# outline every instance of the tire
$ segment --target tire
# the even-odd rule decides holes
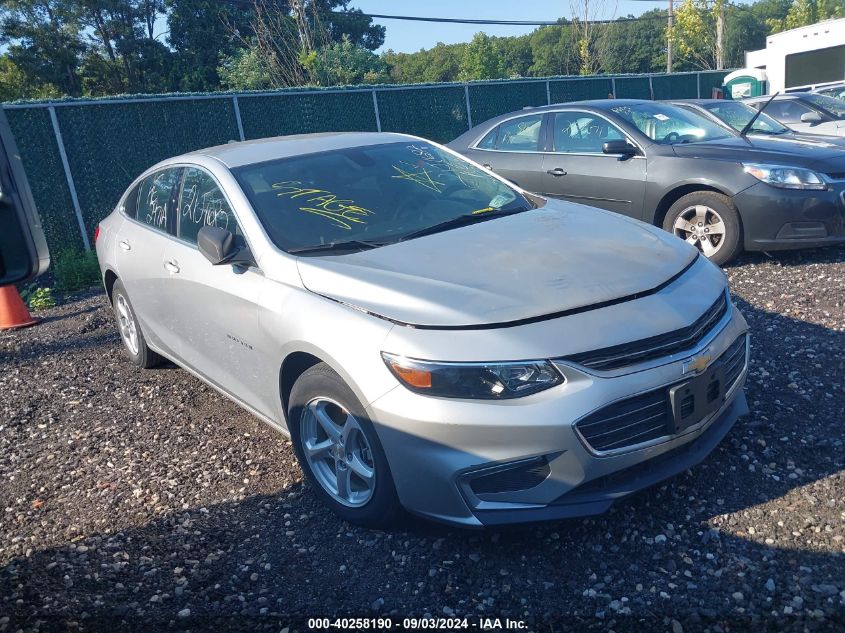
[[[294,450],[304,473],[320,499],[340,518],[352,523],[370,528],[386,528],[398,522],[402,512],[386,456],[372,424],[354,393],[338,374],[324,363],[318,363],[307,370],[297,379],[290,394],[288,409],[288,424]],[[368,470],[373,475],[369,480],[363,476]]]
[[[709,260],[718,265],[722,265],[730,261],[742,251],[742,229],[739,214],[736,207],[728,196],[710,191],[700,191],[684,195],[671,206],[664,219],[663,228],[697,247]]]
[[[125,351],[131,362],[140,368],[149,369],[161,364],[165,359],[149,348],[144,337],[135,313],[121,280],[116,280],[112,289],[112,306],[118,331]]]

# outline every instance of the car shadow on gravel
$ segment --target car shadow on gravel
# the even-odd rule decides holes
[[[784,266],[798,266],[810,264],[828,264],[845,262],[845,246],[836,245],[821,248],[798,250],[790,250],[766,252],[759,251],[751,252],[744,252],[734,260],[725,266],[729,269],[736,268],[750,264],[758,264],[768,262],[775,262]]]
[[[0,569],[0,630],[26,628],[41,620],[40,630],[280,629],[292,615],[392,615],[558,617],[554,629],[668,630],[834,630],[845,625],[845,528],[845,430],[844,419],[845,333],[761,309],[734,298],[752,328],[752,360],[746,388],[751,411],[704,462],[684,474],[618,503],[604,516],[501,530],[477,531],[454,529],[410,517],[395,531],[368,531],[342,522],[324,508],[301,481],[238,500],[167,510],[142,525],[108,532],[89,531],[73,541],[47,549],[34,545]],[[114,332],[87,335],[91,347],[116,345]],[[97,491],[107,511],[120,513],[120,505],[107,501],[108,489]],[[48,348],[51,355],[71,350],[69,346]],[[535,629],[544,630],[551,620],[539,621]]]

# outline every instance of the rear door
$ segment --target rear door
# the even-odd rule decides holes
[[[169,239],[167,235],[174,230],[177,187],[181,168],[169,168],[153,173],[145,178],[131,191],[124,203],[124,212],[128,219],[117,227],[116,244],[117,272],[127,292],[145,337],[155,348],[172,357],[178,355],[178,339],[173,335],[171,317],[165,299],[169,275],[163,265],[164,248]]]
[[[604,142],[615,140],[630,140],[621,129],[600,115],[586,111],[569,110],[554,113],[550,116],[551,150],[543,155],[541,193],[610,210],[640,219],[643,213],[643,204],[647,172],[645,155],[625,156],[603,154]]]
[[[541,143],[543,127],[543,113],[537,113],[515,117],[502,122],[473,147],[466,151],[467,156],[506,179],[529,191],[539,191],[542,165]]]
[[[162,258],[168,271],[168,309],[173,313],[173,328],[180,342],[179,356],[185,363],[215,384],[265,415],[274,416],[273,406],[278,389],[278,367],[273,368],[260,337],[259,302],[265,279],[258,267],[243,267],[224,264],[213,266],[199,251],[196,245],[198,231],[204,226],[216,226],[232,232],[238,244],[245,247],[246,243],[234,211],[216,179],[207,171],[198,167],[188,166],[184,170],[180,191],[175,238],[168,241]]]

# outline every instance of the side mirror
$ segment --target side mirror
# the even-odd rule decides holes
[[[602,149],[603,153],[611,155],[633,156],[637,154],[638,152],[637,148],[626,140],[612,140],[604,143]]]
[[[0,110],[0,286],[24,282],[38,276],[48,268],[50,261],[49,252],[41,223],[14,139],[4,113]]]
[[[816,112],[806,112],[801,115],[800,120],[803,123],[816,124],[822,122],[822,117]]]
[[[238,249],[235,247],[233,234],[225,229],[217,227],[205,226],[200,229],[197,236],[197,245],[200,252],[213,265],[218,265],[228,262],[236,253]]]

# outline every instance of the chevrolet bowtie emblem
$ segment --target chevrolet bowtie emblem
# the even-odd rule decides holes
[[[701,373],[708,367],[712,359],[712,357],[709,350],[684,362],[682,370],[682,374],[695,373]]]

